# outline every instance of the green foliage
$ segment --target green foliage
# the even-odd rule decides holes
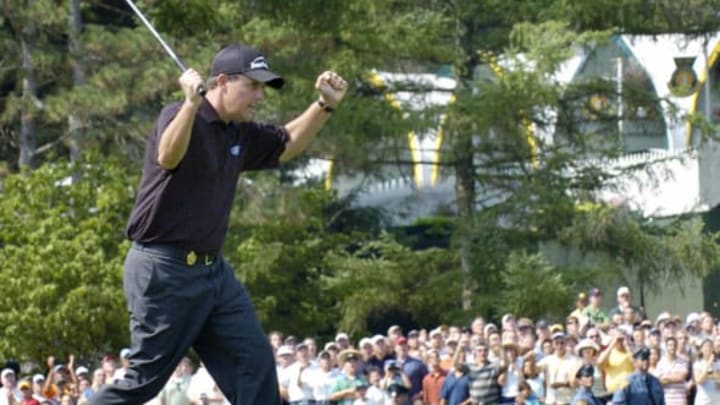
[[[96,355],[107,349],[114,349],[128,340],[122,288],[122,262],[127,245],[122,230],[134,193],[135,176],[130,176],[119,162],[93,156],[88,160],[72,166],[62,162],[43,166],[32,172],[7,176],[3,182],[3,197],[0,201],[0,260],[3,264],[0,274],[0,322],[4,339],[0,342],[0,358],[11,357],[41,361],[49,354],[64,356],[72,352],[79,356]]]
[[[449,319],[448,313],[456,312],[459,306],[456,293],[460,290],[461,280],[454,255],[451,251],[433,248],[420,251],[413,251],[399,244],[386,235],[379,240],[363,243],[358,250],[351,253],[342,251],[330,252],[326,258],[328,266],[335,269],[335,277],[325,279],[328,291],[336,300],[333,308],[339,315],[337,326],[341,329],[357,335],[366,332],[368,317],[397,312],[409,313],[414,321],[421,325],[435,325]]]

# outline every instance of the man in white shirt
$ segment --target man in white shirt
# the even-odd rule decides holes
[[[570,403],[575,391],[575,375],[580,366],[579,359],[566,350],[566,335],[562,332],[557,332],[552,335],[553,340],[554,350],[553,354],[545,357],[537,364],[540,369],[544,371],[547,388],[546,404],[551,405],[566,405]]]
[[[310,405],[314,400],[313,387],[307,382],[307,376],[312,374],[315,367],[310,362],[307,344],[301,343],[296,346],[295,351],[296,361],[287,368],[279,382],[281,386],[287,393],[287,399],[290,405]]]
[[[330,403],[329,398],[332,390],[335,385],[335,380],[341,374],[338,369],[333,367],[331,354],[326,351],[322,351],[318,356],[318,366],[302,374],[301,381],[303,385],[312,388],[312,397],[314,398],[316,405],[327,405]]]

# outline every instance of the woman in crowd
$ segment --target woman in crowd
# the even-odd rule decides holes
[[[717,388],[720,383],[720,360],[716,360],[716,355],[713,350],[713,342],[708,338],[701,339],[699,358],[694,362],[693,369],[694,380],[697,388],[694,405],[713,405],[720,404],[720,390]]]
[[[501,400],[500,404],[515,404],[515,398],[519,393],[520,384],[524,381],[523,366],[523,359],[518,356],[519,346],[513,341],[507,341],[502,344],[505,354],[503,362],[507,362],[501,366],[504,371],[499,375],[499,383],[502,387]]]

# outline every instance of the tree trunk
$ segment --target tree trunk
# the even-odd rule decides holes
[[[459,248],[461,271],[463,279],[463,288],[461,293],[462,305],[463,310],[467,311],[472,308],[472,299],[474,287],[472,272],[473,262],[473,247],[472,236],[475,227],[476,195],[474,155],[473,151],[472,130],[468,125],[456,121],[454,128],[453,156],[455,163],[454,168],[456,179],[455,187],[457,202],[459,225],[458,230]],[[472,33],[468,23],[460,16],[456,16],[456,24],[455,39],[456,45],[455,68],[457,72],[457,80],[456,94],[460,96],[470,94],[470,86],[472,79],[473,69],[476,62],[470,41]]]
[[[34,159],[36,147],[36,131],[35,114],[37,99],[37,87],[34,68],[31,57],[33,40],[35,35],[35,28],[31,25],[22,29],[21,38],[22,62],[23,78],[22,82],[23,92],[23,106],[21,116],[21,125],[18,144],[19,150],[19,158],[18,163],[21,169],[34,167]]]
[[[82,19],[79,0],[70,0],[69,29],[69,52],[73,75],[73,85],[75,89],[81,86],[85,83],[85,64],[82,55],[79,37],[82,30]],[[74,106],[68,117],[68,145],[71,162],[80,159],[83,134],[83,121],[79,113]]]

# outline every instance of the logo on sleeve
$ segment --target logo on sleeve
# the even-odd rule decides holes
[[[238,156],[240,155],[241,147],[240,145],[232,145],[230,149],[230,154],[233,156]]]

